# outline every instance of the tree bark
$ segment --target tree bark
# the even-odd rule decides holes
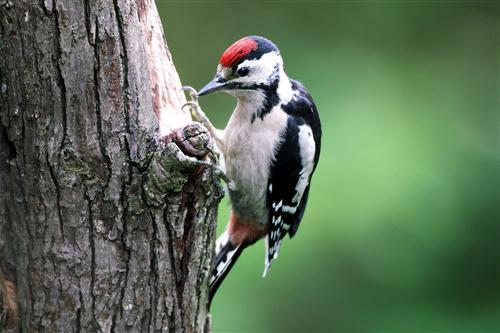
[[[200,127],[192,124],[189,115],[180,110],[185,97],[180,92],[180,82],[165,44],[161,25],[154,0],[0,0],[0,330],[25,331],[102,332],[147,331],[199,332],[206,331],[208,279],[212,261],[216,208],[220,198],[220,191],[211,169],[199,165],[198,158],[215,163],[207,133]]]

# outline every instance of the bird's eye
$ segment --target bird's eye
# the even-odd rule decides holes
[[[242,67],[237,70],[237,75],[241,77],[244,76],[248,75],[249,73],[249,68],[247,67]]]

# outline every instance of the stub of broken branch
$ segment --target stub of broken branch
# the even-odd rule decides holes
[[[151,154],[147,166],[147,180],[144,191],[147,203],[152,206],[162,206],[166,193],[173,192],[180,192],[190,177],[199,175],[202,170],[207,169],[212,169],[210,173],[216,186],[218,191],[223,192],[218,183],[218,176],[213,172],[217,169],[218,157],[214,150],[213,143],[207,129],[199,123],[191,123],[182,128],[176,129],[160,140],[157,151]],[[217,195],[221,197],[222,193]]]
[[[195,157],[202,160],[207,154],[213,151],[213,146],[207,129],[199,123],[192,123],[182,128],[173,130],[169,135],[164,138],[165,142],[173,142],[180,148],[182,152],[188,156]]]

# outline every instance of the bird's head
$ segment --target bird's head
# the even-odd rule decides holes
[[[253,92],[260,90],[264,90],[276,83],[279,78],[284,75],[282,58],[278,49],[271,41],[263,37],[257,36],[250,36],[242,38],[227,48],[220,58],[216,74],[213,80],[197,92],[199,96],[215,92],[225,92],[234,96],[239,97],[247,96]]]

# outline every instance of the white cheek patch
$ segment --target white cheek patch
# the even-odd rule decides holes
[[[269,78],[274,71],[277,65],[282,69],[283,62],[281,56],[276,52],[270,52],[265,54],[259,59],[246,60],[241,63],[237,68],[248,67],[250,71],[249,75],[235,79],[234,82],[250,82],[259,84],[260,83],[266,83]]]
[[[234,82],[258,84],[269,84],[277,69],[280,78],[277,92],[280,97],[281,104],[288,104],[295,96],[292,88],[292,84],[283,69],[283,61],[280,55],[275,52],[271,52],[263,55],[260,59],[246,60],[239,65],[238,68],[247,67],[250,69],[249,75],[231,80]],[[222,74],[230,76],[230,69],[223,66]],[[242,95],[240,91],[233,93],[236,96]]]
[[[279,85],[277,91],[277,92],[280,97],[280,100],[281,104],[285,105],[287,104],[295,97],[294,92],[292,88],[292,84],[284,72],[281,68]]]

